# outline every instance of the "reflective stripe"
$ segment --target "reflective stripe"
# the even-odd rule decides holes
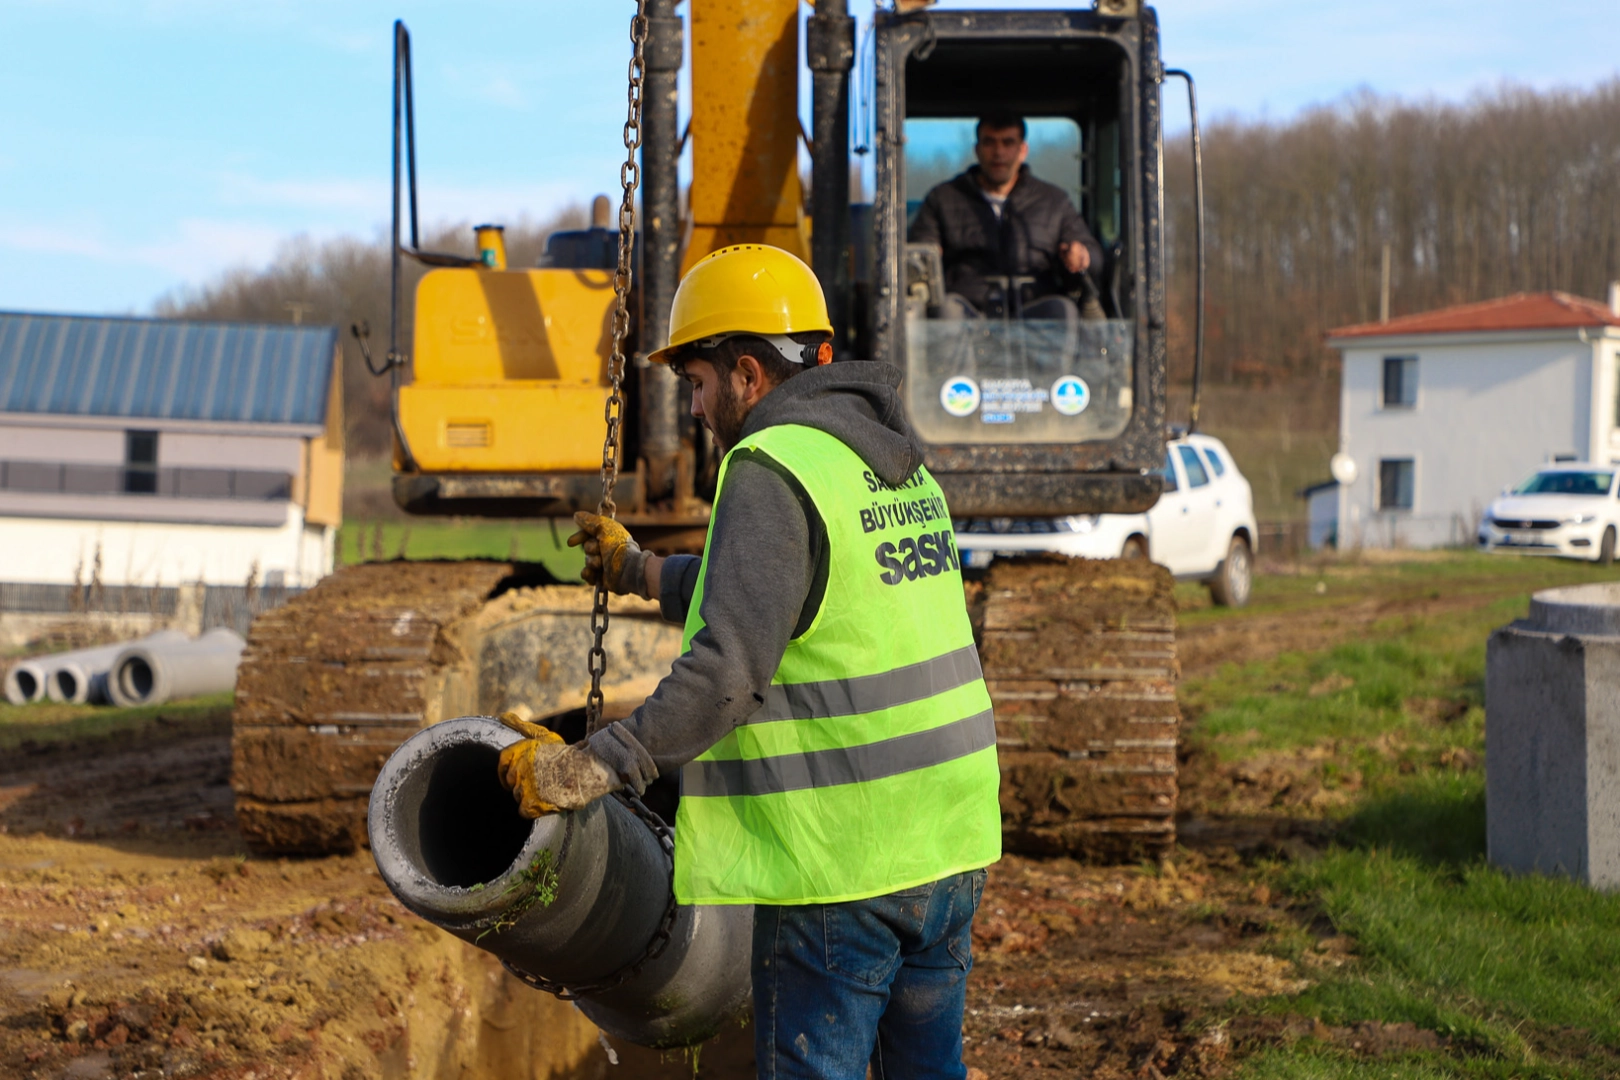
[[[862,745],[756,759],[728,760],[695,760],[682,769],[682,797],[753,796],[871,781],[949,762],[995,745],[996,738],[992,711],[988,710],[935,728]]]
[[[976,681],[983,676],[976,648],[969,645],[928,660],[872,675],[816,682],[771,685],[766,692],[764,704],[744,722],[755,723],[792,719],[812,719],[866,714],[925,699]]]

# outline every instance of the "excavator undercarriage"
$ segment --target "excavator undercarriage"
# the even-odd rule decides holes
[[[442,719],[523,708],[571,741],[582,736],[591,595],[585,586],[555,584],[542,568],[503,562],[391,562],[352,566],[254,623],[239,674],[233,745],[233,780],[241,829],[256,851],[286,853],[348,851],[365,844],[366,801],[383,761],[411,734]],[[1144,561],[1091,561],[1050,558],[997,562],[967,585],[969,607],[996,713],[1001,763],[1004,837],[1008,850],[1106,860],[1150,857],[1168,848],[1174,838],[1176,735],[1174,614],[1169,573]],[[679,653],[680,629],[660,620],[655,604],[630,598],[613,601],[608,647],[605,718],[623,718],[651,692]]]
[[[724,243],[768,242],[809,260],[826,292],[838,362],[886,361],[903,372],[907,413],[927,445],[926,462],[959,517],[1006,518],[1141,512],[1157,500],[1165,449],[1167,319],[1160,89],[1165,75],[1155,13],[1133,0],[1104,0],[1078,11],[879,10],[864,42],[858,95],[855,23],[844,0],[821,0],[804,25],[813,92],[812,186],[807,200],[799,173],[799,0],[689,0],[690,39],[674,0],[643,0],[625,143],[640,155],[641,201],[631,238],[634,185],[627,179],[618,230],[609,228],[607,199],[593,229],[558,235],[537,268],[508,268],[500,228],[480,226],[478,259],[419,250],[408,34],[396,25],[394,316],[381,374],[393,380],[394,498],[407,513],[540,519],[594,506],[605,481],[637,540],[659,552],[701,549],[717,463],[713,443],[686,413],[690,393],[644,353],[665,341],[678,273]],[[522,707],[572,741],[584,733],[592,592],[513,562],[391,562],[348,567],[253,625],[238,681],[232,778],[243,832],[259,851],[320,853],[364,845],[366,801],[383,761],[406,737],[445,718]],[[1174,842],[1176,716],[1173,581],[1150,563],[1038,557],[966,572],[965,588],[998,721],[1004,833],[1008,849],[1106,859],[1149,857]],[[908,242],[908,229],[930,186],[971,160],[976,118],[995,108],[1027,117],[1043,133],[1042,175],[1064,188],[1104,254],[1069,295],[1077,320],[1024,319],[1015,277],[1004,277],[1001,313],[952,323],[941,248]],[[649,602],[613,601],[603,716],[625,716],[650,693],[678,655],[680,635]],[[401,257],[431,266],[418,289],[410,347],[402,334]],[[622,409],[623,425],[606,429],[616,469],[596,470],[605,406]],[[872,203],[851,206],[850,166],[858,160],[873,182]],[[690,62],[692,111],[684,135],[677,120],[679,73]],[[676,167],[690,134],[693,158],[691,197],[683,210]],[[626,338],[616,305],[628,290],[633,246],[635,324]],[[851,148],[850,99],[864,101],[867,146]],[[646,802],[664,814],[679,794],[665,782]],[[408,166],[410,243],[403,238],[402,164]]]

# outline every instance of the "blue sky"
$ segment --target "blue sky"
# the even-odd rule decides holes
[[[290,237],[374,236],[387,220],[391,19],[405,18],[414,38],[423,216],[431,221],[535,218],[609,188],[616,180],[624,106],[627,0],[462,0],[450,3],[284,0],[0,0],[0,257],[0,309],[143,313],[164,291],[205,281],[228,267],[264,264]],[[1537,86],[1589,86],[1620,71],[1609,50],[1571,45],[1612,39],[1613,0],[1542,0],[1537,4],[1448,0],[1298,0],[1290,5],[1218,0],[1161,0],[1166,62],[1194,70],[1206,114],[1282,119],[1365,86],[1381,94],[1456,99],[1506,80]],[[1068,4],[945,1],[943,7],[1048,7]],[[1184,113],[1172,106],[1168,125],[1184,124]],[[851,0],[864,16],[871,0]]]

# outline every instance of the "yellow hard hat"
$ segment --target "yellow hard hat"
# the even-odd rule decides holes
[[[668,363],[671,353],[682,345],[737,333],[751,333],[772,341],[793,334],[810,331],[833,332],[820,283],[809,266],[786,250],[763,244],[739,244],[720,249],[701,259],[681,281],[672,303],[668,344],[647,357],[651,362]],[[799,362],[795,352],[777,347],[787,359]]]

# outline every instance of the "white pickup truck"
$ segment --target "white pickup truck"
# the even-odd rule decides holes
[[[1216,603],[1239,608],[1248,601],[1252,581],[1254,544],[1257,533],[1250,485],[1237,468],[1228,449],[1216,438],[1194,433],[1169,442],[1163,469],[1164,491],[1158,503],[1146,513],[1091,515],[1056,518],[986,518],[957,521],[955,527],[957,544],[968,566],[986,566],[993,556],[1048,552],[1095,558],[1149,558],[1170,570],[1179,579],[1206,582]]]

